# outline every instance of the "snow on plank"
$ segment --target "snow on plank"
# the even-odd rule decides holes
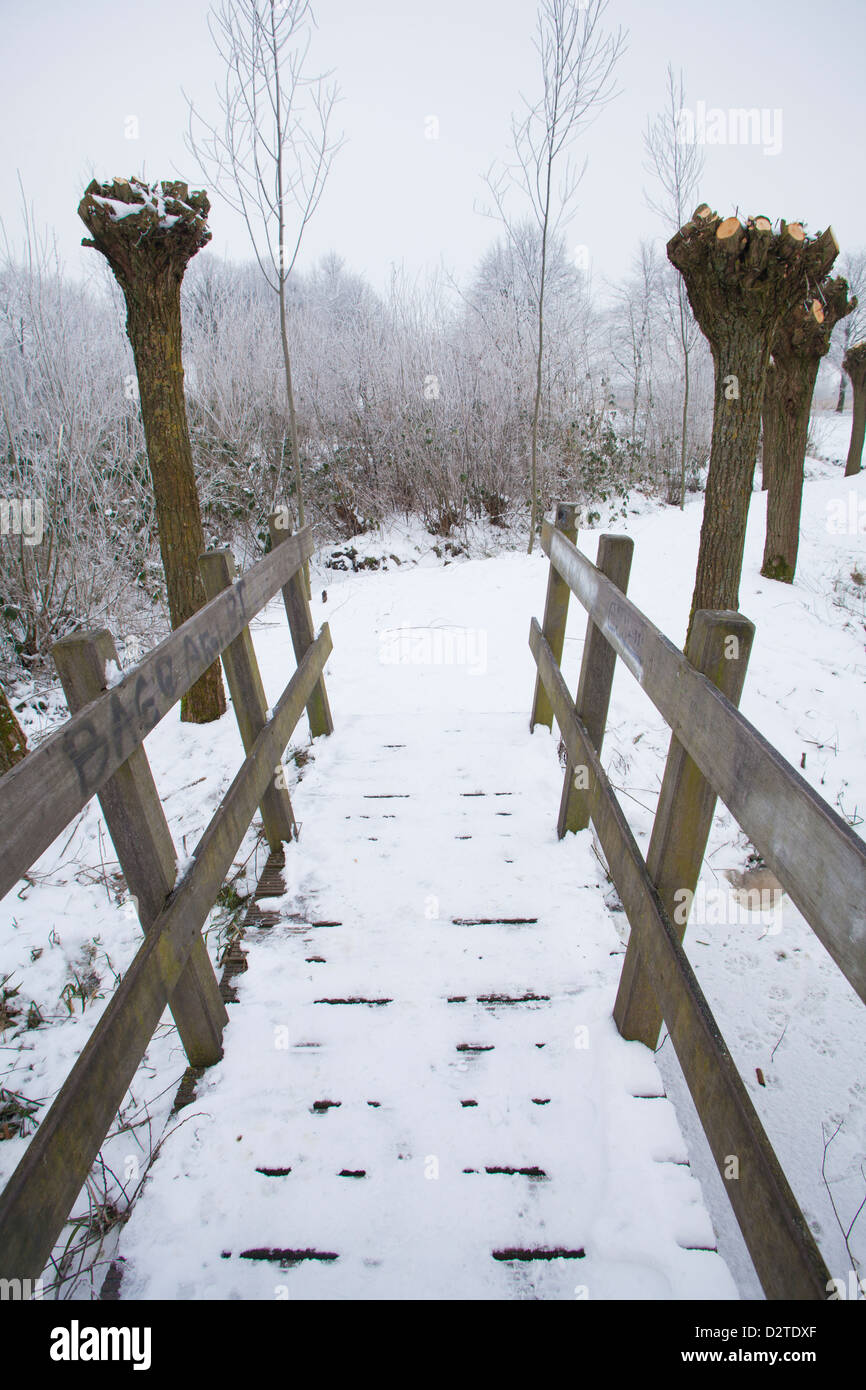
[[[597,871],[585,836],[560,846],[554,832],[557,769],[542,739],[527,736],[524,715],[466,716],[459,744],[421,714],[388,720],[401,773],[383,786],[383,722],[355,716],[350,729],[320,743],[295,797],[303,838],[286,849],[285,889],[268,898],[268,920],[249,927],[244,942],[248,968],[238,983],[222,1063],[205,1074],[183,1125],[166,1145],[120,1242],[125,1260],[121,1298],[573,1298],[579,1286],[593,1298],[735,1297],[673,1112],[650,1053],[619,1038],[610,1016],[620,964],[619,941],[597,888]],[[360,811],[386,790],[398,809],[371,843]],[[509,792],[515,832],[506,859],[492,808],[501,793]]]

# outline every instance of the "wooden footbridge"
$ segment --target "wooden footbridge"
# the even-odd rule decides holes
[[[105,666],[117,656],[109,633],[77,635],[54,650],[71,718],[0,782],[0,893],[6,893],[96,794],[144,929],[143,943],[0,1197],[0,1279],[35,1279],[42,1273],[166,1006],[171,1009],[190,1067],[177,1101],[190,1118],[155,1165],[123,1231],[110,1294],[124,1298],[670,1298],[735,1296],[651,1053],[664,1020],[767,1298],[826,1299],[831,1278],[688,963],[674,906],[696,887],[717,797],[722,798],[860,997],[866,1001],[866,846],[737,710],[754,630],[738,613],[698,613],[685,656],[626,598],[632,541],[602,536],[595,566],[575,547],[574,508],[561,506],[542,538],[551,563],[544,619],[529,632],[538,675],[529,722],[559,727],[569,757],[559,810],[559,836],[592,824],[632,929],[626,953],[603,968],[585,949],[578,904],[596,891],[586,836],[568,841],[568,855],[528,811],[538,781],[537,740],[517,749],[505,716],[439,717],[356,712],[351,758],[334,730],[323,674],[332,643],[327,625],[315,637],[301,572],[314,551],[309,529],[290,537],[272,521],[272,551],[239,579],[227,551],[201,558],[209,604],[109,689]],[[143,740],[219,655],[224,665],[247,756],[181,879]],[[652,836],[644,861],[599,759],[616,659],[626,666],[671,727],[671,743]],[[221,988],[200,933],[258,807],[272,853]],[[281,698],[267,709],[248,623],[282,589],[298,666]],[[306,707],[317,757],[299,790],[305,834],[297,841],[294,808],[274,772]],[[576,699],[559,668],[570,595],[588,611],[588,629]],[[345,870],[324,882],[302,872],[320,844],[342,839]],[[418,845],[435,871],[426,887],[418,878]],[[480,872],[473,845],[496,843]]]

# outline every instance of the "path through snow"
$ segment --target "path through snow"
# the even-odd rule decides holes
[[[248,966],[231,1009],[223,1062],[208,1073],[157,1162],[121,1240],[124,1298],[736,1298],[678,1126],[650,1051],[620,1039],[610,1018],[623,947],[602,898],[603,877],[588,834],[559,843],[554,832],[562,775],[548,731],[527,732],[533,670],[525,647],[531,603],[518,615],[502,598],[503,574],[491,572],[491,590],[476,585],[469,614],[460,566],[428,583],[422,573],[402,577],[413,620],[382,635],[370,621],[370,587],[334,591],[335,651],[329,685],[336,726],[334,737],[318,741],[293,800],[302,838],[287,850],[286,883],[279,924],[247,935]],[[339,1257],[280,1263],[280,1250]],[[567,1252],[554,1258],[518,1259],[514,1251]]]

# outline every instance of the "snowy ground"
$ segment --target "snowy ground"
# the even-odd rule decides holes
[[[563,862],[550,819],[551,748],[527,736],[524,711],[476,710],[475,682],[465,670],[378,666],[376,647],[362,641],[340,663],[355,692],[349,708],[335,671],[334,698],[343,709],[339,733],[321,743],[294,801],[303,835],[289,853],[288,885],[279,925],[247,934],[248,970],[240,979],[221,1066],[212,1069],[122,1235],[125,1298],[575,1298],[735,1297],[680,1134],[649,1051],[619,1038],[609,1015],[620,950],[599,892],[600,872],[587,839]],[[416,620],[460,611],[462,586],[458,569],[432,592],[409,594]],[[370,588],[355,591],[339,618],[362,635],[379,606]],[[509,654],[504,611],[488,627],[500,660]],[[513,1250],[545,1252],[546,1258],[502,1258]],[[285,1251],[318,1253],[286,1266]]]
[[[423,1271],[436,1287],[451,1254],[490,1240],[518,1243],[517,1210],[547,1221],[542,1242],[586,1247],[564,1282],[546,1270],[535,1286],[487,1268],[473,1295],[572,1297],[580,1284],[594,1297],[730,1296],[735,1290],[720,1258],[679,1248],[710,1243],[670,1105],[629,1097],[660,1088],[650,1054],[618,1039],[609,1021],[625,927],[585,834],[557,843],[554,828],[562,778],[553,738],[526,728],[534,670],[526,642],[530,616],[543,613],[547,560],[504,552],[487,559],[429,553],[430,539],[397,531],[355,541],[356,557],[394,555],[387,572],[315,571],[314,621],[329,620],[335,645],[327,676],[337,731],[300,773],[289,763],[301,841],[290,852],[290,895],[345,923],[320,951],[325,930],[278,929],[254,942],[226,1037],[227,1055],[194,1105],[173,1118],[146,1191],[119,1243],[129,1262],[131,1296],[162,1292],[162,1278],[207,1297],[208,1281],[243,1277],[241,1296],[268,1296],[290,1278],[261,1263],[211,1262],[213,1252],[263,1244],[339,1249],[336,1217],[353,1207],[359,1232],[390,1150],[382,1136],[403,1132],[412,1170],[434,1155],[441,1178],[424,1180],[420,1204],[409,1177],[394,1177],[387,1192],[417,1244],[399,1247],[401,1221],[384,1219],[385,1268],[419,1276],[417,1245],[428,1221],[437,1255]],[[708,910],[690,924],[685,945],[832,1274],[844,1278],[852,1263],[841,1237],[866,1193],[866,1088],[860,1063],[866,1038],[864,1009],[786,898],[781,917],[750,918],[729,893],[724,871],[744,867],[750,847],[722,807],[715,821],[702,882]],[[741,708],[815,787],[856,823],[866,804],[866,749],[858,728],[864,673],[866,478],[841,478],[850,417],[827,417],[815,429],[824,461],[809,461],[798,579],[791,589],[760,579],[764,497],[754,494],[739,607],[758,628]],[[0,905],[0,987],[6,979],[8,1025],[0,1042],[0,1086],[45,1110],[136,948],[140,934],[96,806],[91,806]],[[180,856],[191,851],[239,765],[242,748],[230,716],[217,727],[183,727],[171,715],[146,742]],[[99,1172],[75,1211],[124,1202],[144,1179],[185,1062],[168,1015],[148,1051]],[[643,506],[618,527],[636,537],[630,596],[677,643],[686,629],[703,499],[693,498],[684,512]],[[663,722],[626,671],[618,670],[603,757],[641,844],[646,844],[669,741]],[[656,1057],[726,1262],[741,1296],[761,1296],[667,1041]],[[269,700],[275,700],[292,666],[284,615],[275,603],[253,627]],[[349,1290],[351,1269],[373,1290],[391,1287],[359,1239],[357,1264],[303,1266],[307,1288]],[[334,1217],[314,1230],[307,1173],[339,1159],[342,1167],[371,1170],[369,1180],[332,1179]],[[5,1097],[0,1124],[0,1182],[24,1151],[18,1116]],[[315,1007],[322,970],[332,977],[328,992],[394,998],[390,1006]],[[563,668],[573,687],[580,664],[585,618],[573,602]],[[156,1256],[174,1218],[184,1216],[183,1260],[169,1277]],[[447,1049],[486,1032],[498,1046],[461,1073]],[[471,1002],[481,993],[529,991],[552,996],[550,1004],[488,1007]],[[452,917],[538,916],[538,928],[455,927]],[[204,1209],[182,1172],[220,1171],[212,1208]],[[517,825],[461,791],[511,791]],[[247,892],[265,858],[251,831],[237,859],[249,862],[236,887]],[[410,1041],[400,1064],[370,1069],[391,1030]],[[541,1166],[550,1178],[462,1173],[461,1168]],[[213,914],[207,940],[216,959],[232,908],[228,902]],[[276,1229],[287,1201],[303,1214],[303,1236]],[[365,793],[404,792],[394,822]],[[290,1065],[294,1081],[283,1089],[288,1124],[280,1131],[277,1068]],[[339,1084],[345,1104],[311,1116],[309,1106]],[[866,1265],[866,1215],[849,1236],[854,1258]],[[292,1176],[250,1179],[257,1166],[293,1166]],[[441,1224],[463,1202],[472,1215],[457,1232]],[[90,1296],[88,1277],[64,1283],[64,1295]],[[116,1227],[105,1239],[95,1286],[115,1245]],[[285,1024],[291,1047],[275,1047],[273,1028]],[[586,1026],[589,1048],[574,1048],[575,1028]],[[594,559],[597,535],[585,532],[581,544]],[[589,1062],[597,1069],[576,1083],[574,1067]],[[471,964],[465,933],[483,943]],[[298,1042],[323,1041],[299,1061]],[[244,1095],[250,1122],[233,1121]],[[43,715],[52,724],[60,705],[52,699]],[[376,807],[376,828],[359,820]],[[353,1025],[368,1036],[356,1049]]]

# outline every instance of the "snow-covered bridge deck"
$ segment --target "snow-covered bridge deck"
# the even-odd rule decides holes
[[[122,1298],[556,1298],[736,1298],[669,1102],[650,1051],[620,1038],[611,1017],[623,950],[603,900],[604,877],[587,833],[558,842],[554,820],[561,775],[548,735],[528,736],[525,713],[450,712],[436,697],[436,681],[456,673],[380,665],[371,683],[359,662],[355,714],[336,696],[334,735],[318,740],[293,799],[302,837],[286,851],[284,896],[261,902],[267,925],[246,930],[247,971],[236,977],[223,1061],[208,1071],[157,1161],[121,1238]],[[367,712],[398,705],[398,715]]]
[[[686,657],[625,595],[613,571],[631,543],[602,537],[596,567],[567,538],[567,506],[541,537],[550,562],[543,628],[533,619],[528,649],[516,616],[539,576],[523,556],[441,572],[420,564],[398,578],[333,585],[311,612],[299,575],[314,550],[310,530],[283,539],[234,585],[226,556],[205,560],[217,597],[128,673],[108,679],[117,654],[107,633],[60,644],[72,716],[4,781],[0,888],[7,892],[96,792],[147,935],[0,1196],[0,1268],[32,1278],[44,1264],[169,1001],[186,1057],[206,1074],[158,1148],[144,1190],[119,1231],[123,1297],[654,1297],[735,1296],[652,1055],[662,1017],[766,1296],[823,1298],[831,1277],[664,905],[699,877],[718,795],[861,999],[866,986],[860,943],[866,859],[861,839],[714,685],[738,698],[753,626],[738,614],[698,614]],[[182,736],[182,757],[197,746],[216,774],[196,813],[220,800],[191,860],[180,862],[141,741],[210,663],[221,650],[247,757],[220,801],[236,755],[228,721]],[[284,882],[248,924],[248,961],[230,1023],[199,933],[259,806],[270,845],[285,843]],[[664,720],[638,729],[651,762],[669,748],[646,860],[649,806],[634,832],[598,752],[614,668],[612,654]],[[293,795],[302,835],[272,772],[306,705],[316,743]],[[532,724],[556,721],[575,771],[560,819],[579,832],[557,839],[554,810],[562,778],[547,731],[528,732],[525,702],[535,676]],[[605,892],[596,834],[632,929],[624,970],[616,893]],[[577,596],[592,625],[566,636],[567,593]],[[637,791],[627,745],[613,752],[610,771]],[[245,627],[274,627],[262,649],[263,688]],[[264,610],[282,586],[291,635]],[[327,677],[337,718],[334,733],[320,677],[331,654]],[[265,701],[294,665],[298,668],[271,710]],[[411,621],[393,628],[397,600]]]

